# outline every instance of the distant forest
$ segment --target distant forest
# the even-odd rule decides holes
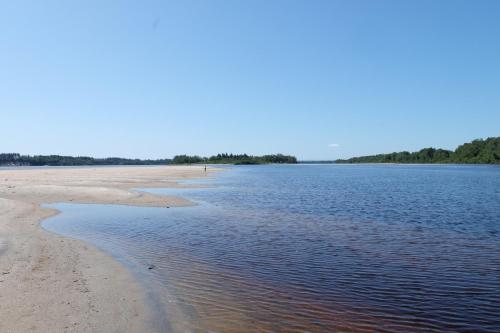
[[[173,164],[189,164],[198,163],[221,164],[233,164],[240,165],[257,164],[280,163],[289,163],[293,164],[297,163],[296,157],[288,155],[278,154],[271,155],[255,156],[244,154],[229,154],[225,153],[212,156],[207,158],[198,156],[179,155],[175,156],[173,160]]]
[[[109,158],[95,158],[83,156],[74,157],[70,156],[50,155],[21,155],[17,153],[4,153],[0,155],[0,166],[72,166],[127,165],[155,165],[178,164],[210,163],[213,164],[253,164],[276,163],[298,163],[295,157],[281,154],[258,156],[252,156],[245,154],[236,155],[232,154],[220,154],[206,158],[197,156],[179,155],[174,157],[174,159],[158,159],[154,160],[130,159],[113,157]]]
[[[74,157],[70,156],[50,155],[36,155],[32,156],[28,155],[21,155],[17,153],[0,154],[0,165],[7,166],[75,166],[98,165],[162,165],[171,163],[172,159],[143,160],[139,159],[130,159],[114,157],[106,158],[95,158],[83,156]]]
[[[484,140],[480,139],[460,145],[455,151],[431,148],[426,148],[419,151],[410,153],[406,151],[387,154],[382,154],[358,157],[347,159],[340,159],[335,161],[335,163],[453,163],[476,164],[500,164],[500,137],[491,137]]]

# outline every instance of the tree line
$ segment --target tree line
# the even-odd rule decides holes
[[[491,137],[484,140],[478,139],[471,142],[460,145],[453,151],[443,149],[425,148],[419,151],[411,153],[407,151],[357,157],[346,159],[341,159],[334,161],[337,163],[453,163],[476,164],[500,164],[500,137]]]
[[[96,158],[85,156],[79,156],[75,157],[71,156],[51,155],[23,155],[16,153],[4,153],[0,155],[0,166],[64,166],[119,165],[155,165],[178,164],[194,164],[199,163],[222,164],[254,164],[277,163],[297,163],[297,159],[293,156],[278,154],[273,155],[253,156],[245,154],[227,154],[227,153],[211,156],[207,158],[198,156],[178,155],[171,159],[131,159],[114,157],[106,158]]]
[[[140,159],[131,159],[114,157],[106,158],[96,158],[84,156],[79,156],[75,157],[71,156],[51,155],[23,155],[16,153],[4,153],[0,155],[0,165],[6,166],[10,165],[15,166],[76,166],[99,165],[159,165],[171,163],[172,159],[160,159],[152,160],[148,159],[144,160]]]
[[[257,164],[280,163],[285,163],[294,164],[298,162],[295,156],[276,154],[259,156],[255,156],[244,154],[231,154],[223,153],[207,157],[180,155],[175,156],[172,161],[173,164],[193,164],[198,163],[221,164],[227,164],[244,165]]]

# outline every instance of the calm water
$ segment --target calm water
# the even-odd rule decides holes
[[[500,332],[500,168],[483,166],[310,165],[235,167],[206,182],[218,187],[207,189],[151,190],[156,193],[181,195],[198,202],[198,206],[186,208],[144,208],[117,206],[56,204],[64,213],[44,222],[44,227],[52,231],[86,240],[109,252],[133,269],[149,291],[154,305],[163,320],[160,324],[163,330],[203,332]]]

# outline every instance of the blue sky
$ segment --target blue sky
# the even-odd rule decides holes
[[[0,151],[36,154],[57,154],[151,158],[168,157],[181,153],[208,155],[220,152],[243,152],[254,154],[282,152],[296,155],[301,159],[328,159],[402,150],[412,151],[431,146],[453,149],[459,144],[477,138],[500,136],[500,1],[270,1],[88,1],[4,1],[0,9],[0,117],[2,125]]]

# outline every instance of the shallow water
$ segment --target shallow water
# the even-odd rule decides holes
[[[63,204],[53,205],[64,213],[44,221],[43,226],[52,231],[88,241],[109,252],[134,270],[147,287],[157,307],[166,308],[165,326],[174,331],[222,332],[500,332],[500,168],[492,166],[311,165],[234,167],[209,181],[216,188],[169,190],[149,190],[156,193],[181,195],[198,202],[199,206],[184,208],[147,208],[116,206]]]

